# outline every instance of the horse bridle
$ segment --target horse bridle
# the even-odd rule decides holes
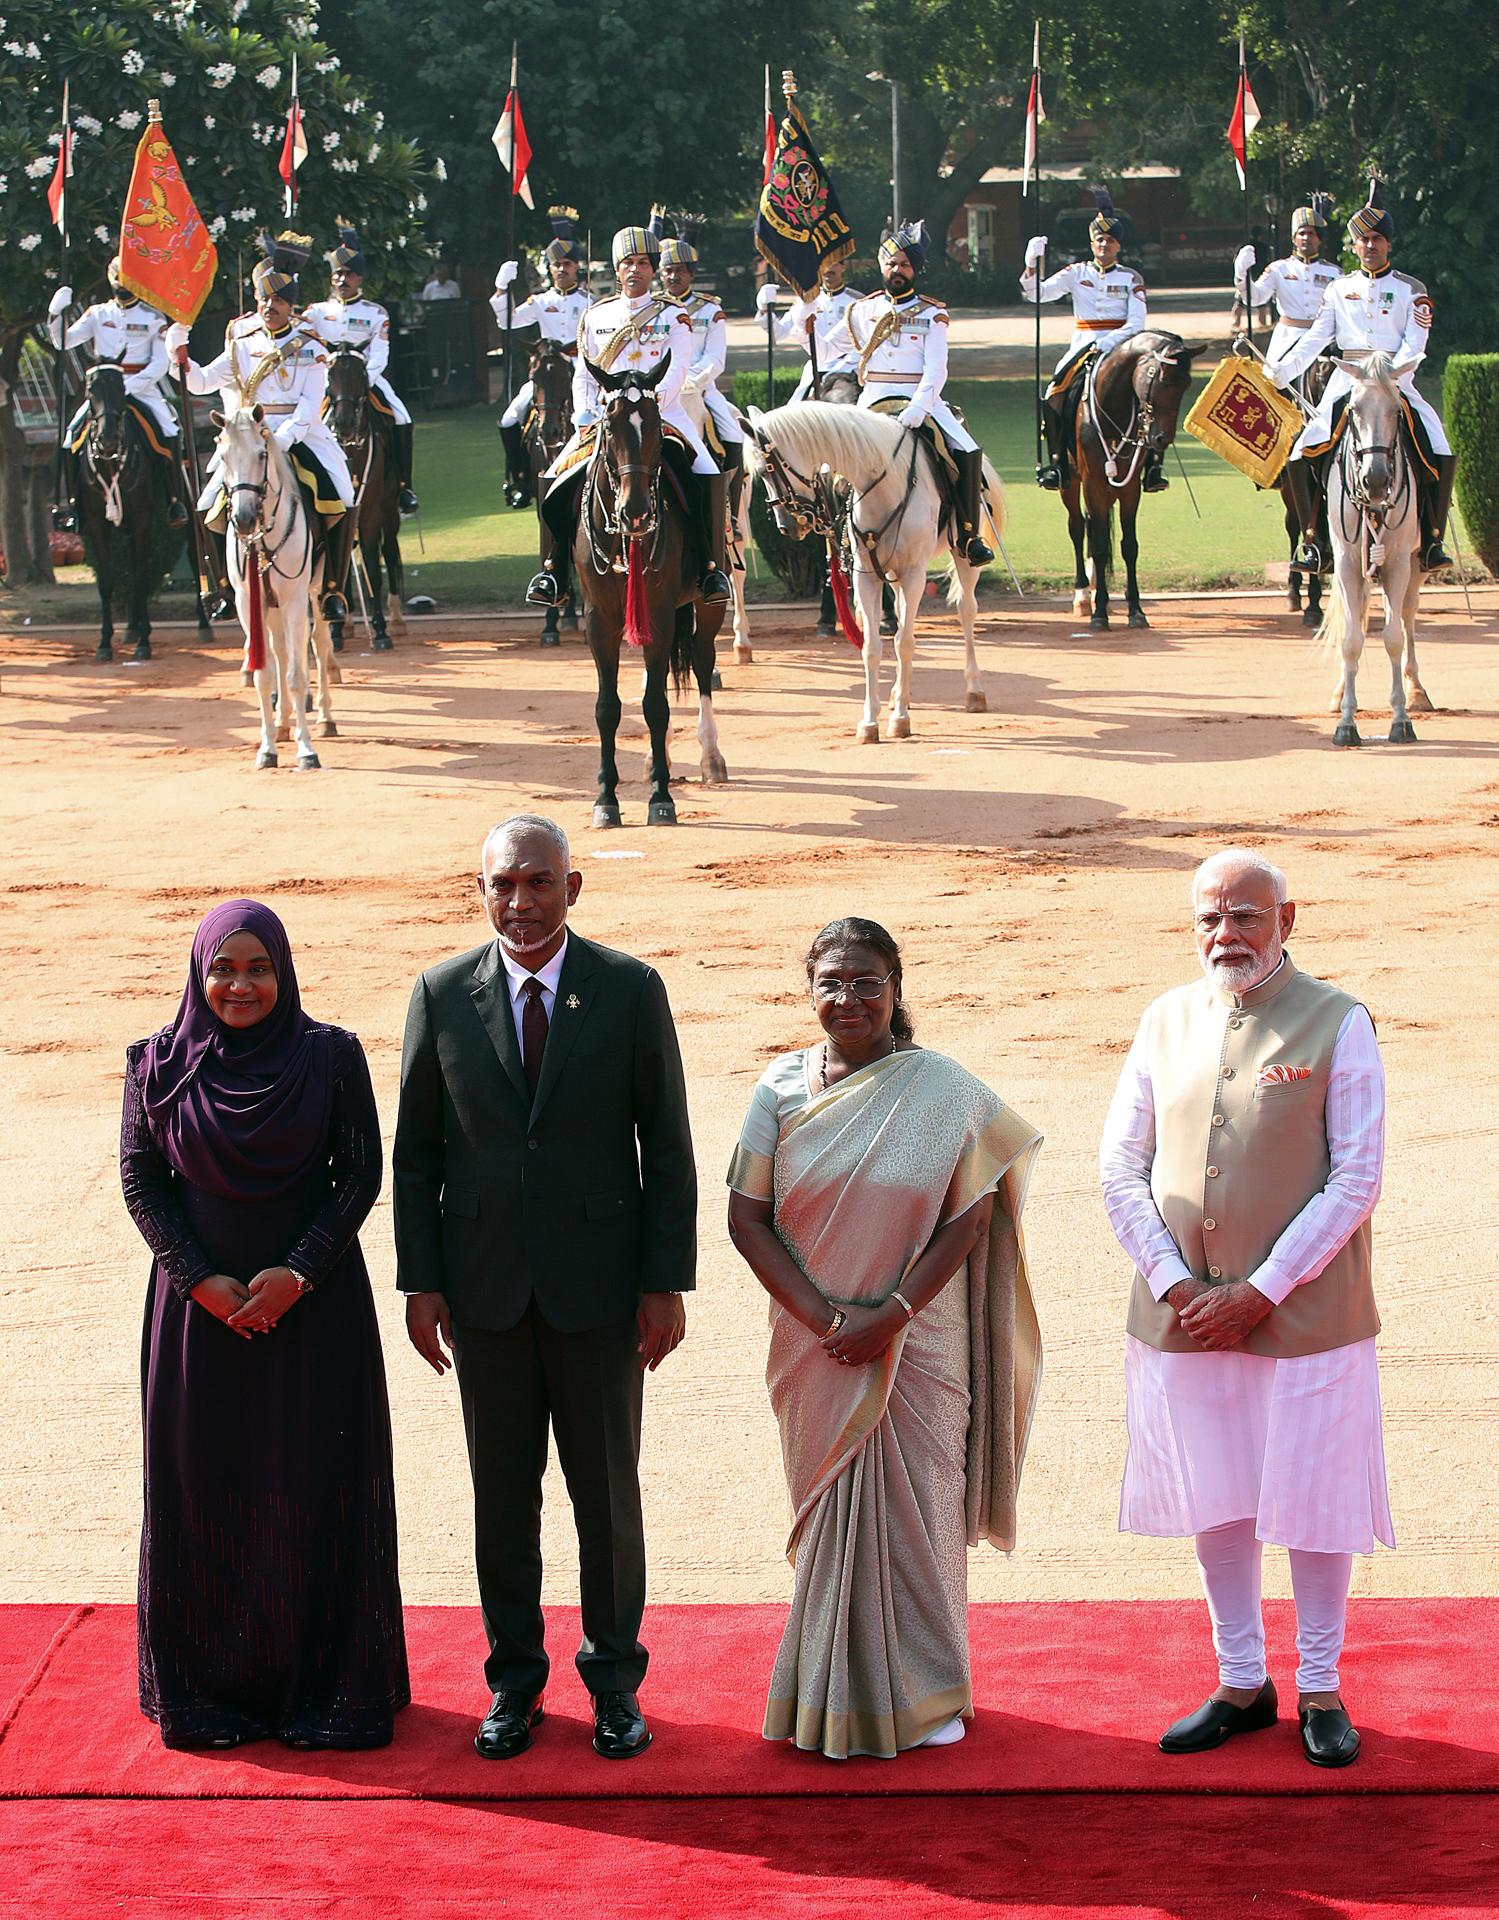
[[[533,399],[535,420],[534,435],[542,457],[541,464],[543,469],[554,461],[569,437],[571,425],[570,419],[565,419],[566,410],[560,401],[554,406],[536,393]],[[536,366],[531,369],[534,390],[534,378],[543,361],[539,355]],[[553,426],[554,420],[562,424]]]
[[[651,539],[647,565],[655,565],[663,524],[660,508],[661,462],[652,470],[641,462],[616,463],[605,428],[610,409],[621,401],[636,406],[645,395],[634,388],[625,388],[612,395],[599,426],[587,476],[587,511],[583,514],[592,565],[600,575],[623,567],[623,542],[628,539]],[[649,520],[643,528],[623,533],[619,517],[622,484],[630,474],[652,473]],[[603,534],[620,542],[620,556],[604,555],[595,537],[594,508]],[[607,473],[612,483],[612,514],[600,479]]]
[[[1340,528],[1345,544],[1351,545],[1362,529],[1365,548],[1364,568],[1367,575],[1381,560],[1377,553],[1390,513],[1404,510],[1411,484],[1411,469],[1400,442],[1398,426],[1392,443],[1371,442],[1365,445],[1358,438],[1350,399],[1344,443],[1337,452],[1343,481],[1343,494],[1340,504]],[[1392,470],[1392,484],[1383,500],[1376,502],[1369,497],[1363,462],[1378,453],[1387,456]]]
[[[228,520],[237,542],[249,557],[249,564],[254,564],[257,550],[262,573],[275,572],[285,579],[298,577],[275,564],[290,538],[290,529],[275,546],[268,545],[268,529],[264,521],[267,497],[271,492],[269,457],[269,430],[262,434],[261,451],[261,478],[257,481],[224,482],[226,494],[232,496],[240,492],[254,494],[257,500],[256,523],[250,534],[242,534],[233,523],[233,512],[229,513]],[[310,520],[304,523],[303,558],[296,571],[299,575],[310,551],[312,535]],[[278,480],[275,489],[275,502],[272,508],[273,516],[284,496],[285,490]]]
[[[755,438],[766,460],[765,490],[769,506],[788,512],[809,531],[843,543],[845,526],[858,540],[883,583],[892,584],[878,558],[878,543],[894,529],[897,533],[912,500],[921,443],[919,435],[911,428],[902,428],[912,445],[904,489],[884,521],[875,530],[859,526],[851,501],[840,510],[831,475],[825,467],[813,480],[800,472],[762,430],[756,430]],[[798,494],[790,479],[793,475],[806,491]],[[774,477],[781,492],[772,491],[769,477]]]
[[[1131,381],[1132,404],[1130,418],[1122,429],[1107,413],[1097,393],[1096,376],[1103,359],[1096,360],[1088,375],[1088,400],[1105,454],[1104,474],[1109,484],[1119,491],[1130,484],[1149,445],[1155,419],[1153,395],[1155,384],[1164,365],[1175,363],[1177,349],[1161,346],[1150,351],[1145,389],[1142,394],[1134,382],[1140,370],[1138,363]],[[1127,471],[1119,478],[1118,457],[1127,448],[1134,448]],[[1111,447],[1105,427],[1117,435]]]

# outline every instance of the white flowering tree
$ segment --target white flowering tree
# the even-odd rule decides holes
[[[88,8],[59,7],[54,0],[0,0],[0,382],[0,538],[13,580],[50,578],[50,568],[23,470],[24,444],[10,404],[25,343],[43,317],[63,265],[46,198],[56,159],[63,82],[69,82],[75,167],[68,185],[69,279],[79,299],[101,297],[148,99],[160,98],[166,130],[219,249],[221,285],[210,298],[213,306],[234,304],[237,261],[248,273],[258,230],[286,225],[277,167],[289,103],[292,56],[296,53],[308,155],[298,174],[297,229],[330,247],[336,216],[348,215],[382,260],[371,292],[397,294],[419,275],[423,172],[416,147],[392,135],[319,33],[317,0],[102,0]]]

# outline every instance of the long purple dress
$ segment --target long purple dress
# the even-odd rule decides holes
[[[144,1510],[138,1593],[140,1703],[174,1747],[277,1736],[296,1744],[370,1747],[390,1740],[394,1712],[410,1700],[398,1578],[391,1436],[382,1354],[369,1279],[356,1233],[379,1193],[382,1162],[377,1116],[365,1055],[354,1034],[306,1023],[309,1035],[331,1049],[332,1093],[325,1145],[281,1191],[240,1200],[208,1192],[175,1171],[152,1136],[143,1102],[140,1073],[151,1040],[128,1049],[120,1163],[126,1206],[153,1254],[143,1336]],[[246,1341],[189,1298],[194,1284],[215,1271],[248,1282],[260,1269],[287,1264],[314,1284],[271,1332]]]

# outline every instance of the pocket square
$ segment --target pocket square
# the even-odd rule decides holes
[[[1279,1064],[1266,1067],[1260,1070],[1255,1083],[1257,1087],[1269,1087],[1289,1084],[1310,1078],[1311,1070],[1308,1066]]]

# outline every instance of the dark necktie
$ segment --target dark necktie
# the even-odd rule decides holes
[[[522,1016],[522,1050],[524,1070],[533,1098],[538,1087],[549,1024],[542,996],[543,991],[540,981],[533,976],[524,983],[525,1003]]]

